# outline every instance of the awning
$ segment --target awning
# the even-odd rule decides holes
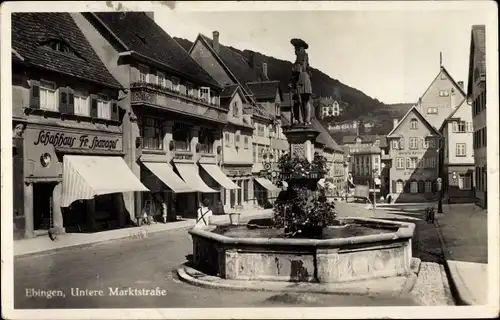
[[[62,207],[67,207],[76,200],[91,199],[98,195],[123,192],[144,191],[149,191],[132,172],[121,157],[113,156],[93,156],[71,155],[63,155],[62,199],[61,204]]]
[[[196,164],[188,163],[174,163],[180,175],[186,184],[190,186],[193,189],[199,192],[208,193],[214,193],[219,191],[209,188],[201,178],[199,174],[199,169]]]
[[[148,169],[166,185],[176,193],[180,193],[197,192],[187,184],[176,174],[168,163],[154,162],[142,162]]]
[[[272,192],[280,191],[281,189],[274,185],[270,180],[263,178],[258,177],[254,179],[257,182],[263,187]]]
[[[223,187],[227,189],[240,189],[238,185],[237,185],[227,177],[217,165],[211,164],[200,164],[203,169],[216,181]]]

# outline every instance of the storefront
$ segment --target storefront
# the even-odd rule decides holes
[[[223,169],[224,174],[235,184],[240,188],[238,189],[225,189],[223,193],[222,201],[226,212],[234,211],[234,208],[240,207],[243,209],[252,209],[256,204],[254,197],[254,192],[252,172],[252,163],[233,164],[225,163]]]
[[[132,223],[126,211],[123,198],[123,192],[144,191],[148,190],[131,171],[123,159],[122,136],[117,127],[106,131],[99,131],[28,124],[24,134],[24,194],[25,236],[30,237],[47,233],[48,229],[53,227],[60,232],[87,232],[111,229],[125,226]]]
[[[258,205],[260,207],[267,209],[271,207],[278,195],[281,190],[280,188],[276,186],[273,182],[266,178],[258,176],[254,176],[254,195]]]

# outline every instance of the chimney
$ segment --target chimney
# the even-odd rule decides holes
[[[464,89],[464,82],[462,81],[458,81],[458,85],[463,91]]]
[[[219,32],[217,31],[213,31],[213,48],[216,53],[219,54]]]
[[[145,13],[150,19],[154,21],[154,12],[145,12]]]
[[[393,121],[393,129],[396,128],[399,122],[397,118],[394,118]]]
[[[267,68],[267,64],[268,63],[264,62],[262,64],[262,72],[265,79],[263,80],[268,80],[268,75],[267,70],[268,72]]]

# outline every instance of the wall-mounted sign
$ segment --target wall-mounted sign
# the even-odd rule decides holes
[[[401,156],[423,156],[425,152],[423,151],[403,151],[396,153]]]
[[[122,150],[121,137],[107,137],[85,134],[80,134],[64,132],[54,131],[40,130],[34,139],[33,145],[37,146],[41,145],[42,146],[52,145],[55,147],[78,148],[83,148],[95,150]]]

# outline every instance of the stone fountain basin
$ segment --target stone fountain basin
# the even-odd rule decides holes
[[[208,226],[189,230],[193,243],[193,267],[203,273],[225,279],[241,280],[280,281],[332,283],[409,275],[412,255],[411,240],[416,226],[412,223],[354,217],[339,218],[340,223],[358,225],[378,229],[382,233],[357,236],[326,239],[250,237],[232,237],[214,232],[218,226]]]

